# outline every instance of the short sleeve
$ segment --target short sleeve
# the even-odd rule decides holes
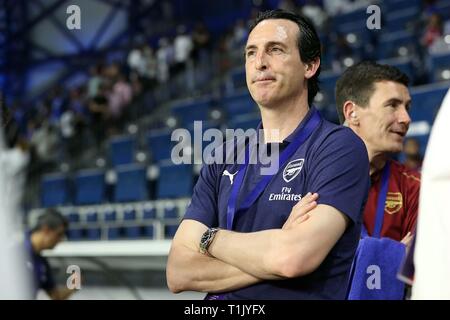
[[[314,155],[312,163],[309,166],[311,171],[308,191],[312,192],[316,192],[320,195],[316,203],[329,205],[335,208],[350,218],[353,223],[357,223],[361,221],[363,211],[367,198],[370,183],[368,154],[365,146],[362,140],[348,128],[344,127],[339,127],[329,134],[318,147]]]
[[[190,203],[184,216],[184,219],[190,219],[198,221],[209,227],[213,227],[218,225],[218,217],[216,183],[216,169],[215,165],[203,165],[197,182],[193,191],[193,195]]]

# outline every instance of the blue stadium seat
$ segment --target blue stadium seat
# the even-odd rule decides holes
[[[234,70],[233,70],[230,75],[232,85],[235,90],[238,89],[247,87],[246,86],[246,76],[245,69],[241,68],[239,68]]]
[[[146,219],[155,219],[156,217],[156,208],[152,207],[145,207],[143,211],[143,218]]]
[[[109,210],[104,212],[104,221],[112,222],[116,221],[117,217],[116,212],[115,210]]]
[[[157,194],[157,198],[169,198],[188,197],[192,195],[193,179],[192,166],[183,164],[179,165],[175,165],[168,162],[160,165],[159,174]]]
[[[334,104],[335,102],[334,92],[336,83],[340,75],[336,73],[332,72],[323,72],[319,77],[320,85],[319,83],[320,88],[320,92],[323,96],[323,99],[321,103],[325,105]]]
[[[396,67],[397,68],[408,76],[410,80],[410,84],[414,83],[415,75],[413,64],[410,58],[408,57],[402,57],[398,58],[394,58],[376,61],[381,64],[385,64]]]
[[[95,170],[83,170],[78,172],[75,178],[75,204],[79,205],[92,204],[99,204],[105,201],[105,192],[106,188],[105,179],[105,175],[103,171],[93,169]]]
[[[141,237],[141,227],[139,226],[131,226],[129,227],[124,227],[125,235],[128,239],[137,239]]]
[[[412,30],[417,19],[420,14],[419,8],[415,7],[411,7],[404,10],[399,11],[391,12],[387,14],[386,21],[385,25],[386,31],[390,33],[395,32],[407,30]],[[409,0],[404,2],[410,2]]]
[[[449,80],[450,78],[450,53],[445,53],[447,54],[432,55],[431,57],[432,71],[432,77],[435,82],[441,81],[444,80]]]
[[[428,121],[431,125],[434,121],[434,119],[439,109],[443,99],[449,88],[447,85],[434,84],[436,85],[429,85],[418,87],[413,88],[411,91],[412,105],[410,113],[411,117],[413,121],[422,120]]]
[[[99,228],[87,228],[86,231],[86,235],[88,240],[100,240],[101,238],[101,229]]]
[[[229,117],[244,114],[250,113],[258,111],[257,105],[251,96],[247,89],[235,94],[226,96],[222,100],[222,105],[225,111]]]
[[[177,205],[176,207],[174,203],[168,203],[164,209],[164,217],[165,219],[178,218],[178,210],[179,212]]]
[[[410,9],[419,10],[421,6],[421,0],[385,0],[382,2],[383,8],[381,9],[385,9],[381,12],[403,12]]]
[[[154,228],[151,224],[150,226],[144,226],[143,229],[143,236],[147,238],[151,238],[151,240],[154,236]]]
[[[90,212],[88,213],[87,213],[86,217],[86,221],[89,222],[97,222],[98,220],[98,216],[97,212]]]
[[[67,220],[68,218],[69,223],[76,223],[80,221],[80,218],[79,213],[75,212],[72,212],[67,215]]]
[[[154,162],[158,162],[166,159],[170,159],[171,155],[172,147],[174,146],[174,142],[171,141],[171,130],[153,130],[148,133],[147,138],[147,145],[150,151],[151,157]]]
[[[83,239],[83,230],[80,228],[69,228],[67,232],[67,236],[69,241],[78,241]]]
[[[441,15],[442,19],[442,21],[445,21],[450,19],[450,0],[441,0],[436,3],[436,7],[438,11]]]
[[[107,234],[108,240],[116,240],[120,238],[121,236],[121,228],[117,227],[109,227],[107,231]]]
[[[114,198],[116,202],[138,201],[142,201],[148,199],[147,174],[146,167],[137,163],[132,165],[126,165],[120,166],[116,168],[117,176],[117,182],[115,187]]]
[[[349,12],[344,14],[340,14],[333,17],[332,22],[332,26],[337,27],[338,26],[344,24],[362,20],[366,20],[368,16],[366,12],[366,8],[362,8],[364,9],[360,9]],[[333,27],[332,28],[333,31]]]
[[[68,177],[63,174],[50,174],[48,175],[44,175],[41,181],[41,202],[43,207],[49,207],[68,204],[71,200],[70,183]]]
[[[172,239],[174,236],[178,228],[179,224],[166,224],[164,227],[165,234],[165,238],[168,239]]]
[[[189,127],[193,125],[194,121],[204,121],[208,120],[209,115],[209,111],[211,107],[211,99],[207,98],[208,99],[204,99],[187,102],[182,103],[176,105],[172,107],[172,112],[179,120],[180,118],[180,123],[182,127]]]
[[[136,219],[136,211],[133,209],[128,209],[124,211],[124,215],[123,219],[127,221],[134,220]]]
[[[113,166],[123,165],[126,164],[130,164],[134,162],[135,146],[135,141],[133,136],[121,136],[110,139],[110,152],[111,162]]]
[[[443,99],[448,90],[448,85],[438,84],[433,84],[414,88],[411,90],[412,106],[410,111],[410,115],[412,122],[408,135],[417,138],[421,145],[421,153],[424,154],[430,133],[427,131],[422,131],[414,132],[414,128],[416,124],[421,122],[426,124],[429,129],[432,126],[436,115],[441,105]]]
[[[347,56],[352,58],[357,61],[361,60],[361,57],[363,57],[366,51],[366,47],[379,32],[376,30],[370,30],[366,28],[360,27],[366,25],[366,18],[363,20],[356,21],[337,26],[338,34],[344,36],[346,42],[351,49],[351,52],[347,52]],[[331,57],[342,57],[342,52],[339,52],[339,48],[334,43],[330,43],[326,50],[331,53]],[[327,70],[324,67],[323,70]]]
[[[416,52],[417,48],[417,41],[416,37],[413,33],[406,31],[399,31],[391,33],[383,34],[380,38],[380,40],[377,46],[377,59],[384,59],[391,58],[399,56],[409,56]]]
[[[259,114],[253,113],[251,114],[240,115],[233,118],[229,121],[229,128],[232,129],[241,129],[245,130],[250,129],[256,129],[261,121],[261,118]]]

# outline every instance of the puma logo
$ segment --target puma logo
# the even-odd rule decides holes
[[[234,178],[234,177],[238,172],[238,171],[233,174],[231,174],[228,170],[224,170],[223,173],[222,177],[223,176],[228,176],[230,179],[230,183],[232,186]]]

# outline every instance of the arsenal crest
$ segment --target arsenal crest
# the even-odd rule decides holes
[[[388,214],[392,214],[391,215],[396,213],[402,208],[403,204],[402,194],[399,192],[388,192],[386,197],[385,210]]]
[[[287,182],[289,182],[293,180],[300,172],[302,168],[304,163],[304,159],[303,158],[301,159],[297,159],[292,161],[288,163],[283,172],[283,179]]]

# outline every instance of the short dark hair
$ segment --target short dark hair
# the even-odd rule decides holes
[[[62,215],[59,211],[53,208],[50,208],[45,210],[45,212],[38,217],[37,222],[32,231],[33,232],[41,230],[44,226],[46,226],[52,230],[55,230],[61,226],[63,226],[66,231],[68,227],[68,221],[66,217]]]
[[[341,125],[345,121],[345,117],[343,113],[343,106],[346,101],[350,100],[362,107],[366,107],[368,104],[374,90],[374,83],[382,81],[393,81],[408,86],[409,82],[408,76],[395,67],[388,65],[384,65],[371,61],[363,61],[348,68],[345,71],[337,81],[335,91],[336,107]]]
[[[303,16],[290,12],[278,9],[276,10],[272,10],[260,12],[256,18],[250,26],[249,33],[261,22],[264,20],[273,19],[284,19],[289,20],[297,24],[299,28],[299,35],[297,42],[300,59],[305,63],[309,63],[321,57],[321,45],[320,40],[314,27],[310,20]],[[307,80],[308,90],[308,104],[311,105],[319,89],[319,82],[318,78],[321,70],[320,64],[314,76]]]

